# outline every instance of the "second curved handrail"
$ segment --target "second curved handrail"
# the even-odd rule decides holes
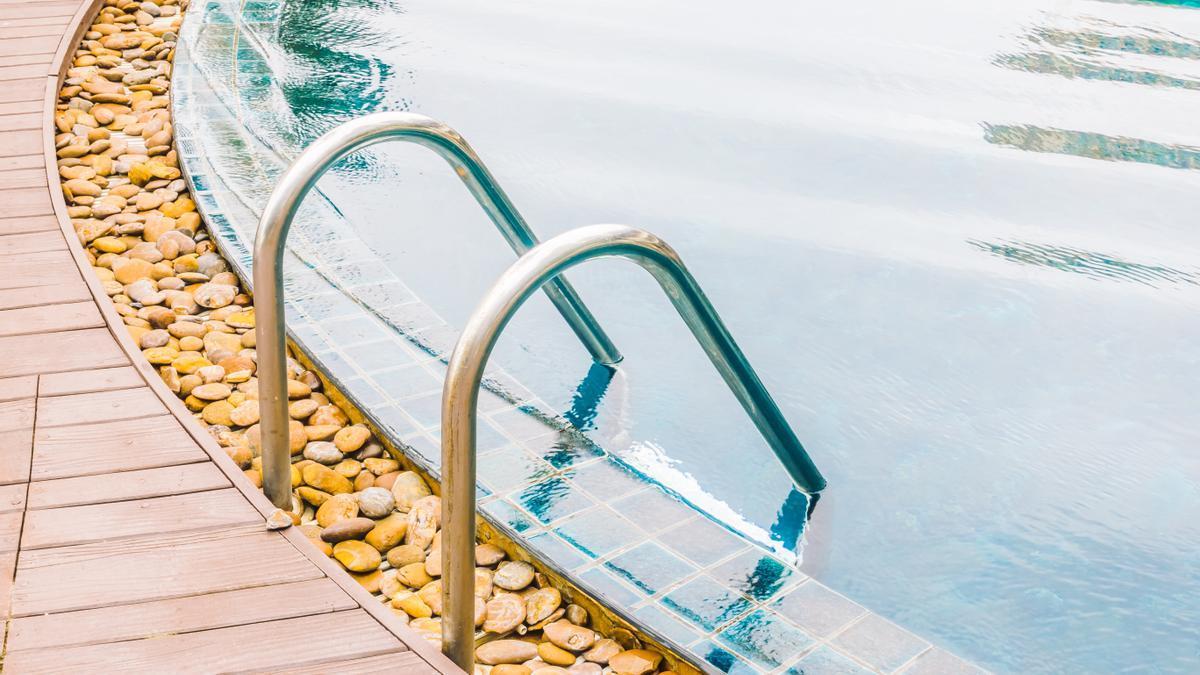
[[[646,231],[622,225],[596,225],[578,228],[552,238],[528,251],[500,276],[468,320],[451,355],[444,384],[442,404],[442,503],[444,529],[442,535],[443,603],[442,628],[443,652],[468,673],[473,672],[474,630],[473,596],[475,525],[476,474],[475,450],[478,393],[488,358],[505,326],[524,302],[542,286],[552,282],[567,269],[591,259],[610,256],[627,258],[645,268],[659,283],[699,343],[800,489],[815,495],[827,484],[717,313],[676,252],[666,242]]]
[[[288,232],[302,201],[324,173],[341,159],[367,146],[390,140],[408,141],[429,148],[446,160],[500,231],[512,249],[521,255],[539,242],[532,231],[469,144],[453,128],[423,115],[401,112],[381,112],[354,119],[327,132],[305,149],[282,176],[263,209],[254,246],[253,282],[259,337],[257,345],[260,392],[264,492],[280,509],[291,506],[286,383],[286,359],[282,262]],[[613,365],[623,358],[568,281],[559,277],[543,289],[597,363]]]

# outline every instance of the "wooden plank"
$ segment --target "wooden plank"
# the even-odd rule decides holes
[[[43,150],[41,134],[23,130],[17,131],[0,132],[0,156],[16,156],[38,154]],[[6,95],[10,86],[14,88],[13,96],[5,96],[6,101],[17,102],[25,100],[33,100],[19,97],[15,91],[19,86],[28,89],[28,80],[16,80],[3,84]],[[37,81],[44,83],[44,77]],[[9,198],[6,194],[6,203]]]
[[[261,523],[263,518],[236,489],[216,490],[134,500],[28,511],[21,539],[22,551],[177,532],[186,532]]]
[[[18,38],[38,36],[62,36],[65,24],[55,24],[9,25],[9,21],[5,21],[4,25],[0,25],[0,40],[5,40],[13,38]],[[60,18],[58,17],[48,17],[51,18]],[[43,71],[42,75],[47,74]]]
[[[32,428],[34,424],[35,404],[35,399],[19,399],[4,402],[0,402],[0,431],[6,431],[25,428]]]
[[[30,334],[98,327],[106,325],[97,307],[91,300],[82,302],[4,310],[0,310],[0,336]]]
[[[18,114],[0,115],[0,131],[33,130],[39,129],[42,123],[41,116],[37,113],[22,113]],[[7,74],[11,73],[13,68],[26,68],[34,70],[44,69],[40,64],[31,64],[26,66],[16,66],[0,69],[0,80]],[[43,171],[43,180],[39,183],[33,185],[46,185]],[[0,182],[0,187],[13,187],[10,185],[6,185]]]
[[[41,216],[33,216],[9,218],[9,217],[0,218],[0,235],[6,235],[49,231],[58,229],[58,220],[52,215],[43,215]],[[37,169],[42,173],[45,169]]]
[[[0,513],[0,552],[13,551],[18,549],[22,531],[22,520],[25,512],[17,510],[5,513]]]
[[[38,187],[34,188],[17,188],[5,190],[1,195],[5,205],[5,214],[13,217],[46,215],[53,212],[51,203],[49,190],[45,187]],[[0,137],[9,134],[28,134],[32,132],[22,131],[18,132],[0,132]],[[4,152],[3,146],[0,146],[0,153]]]
[[[66,243],[61,234],[52,231],[38,232],[0,236],[0,255],[14,255],[61,250],[66,250]]]
[[[167,413],[167,407],[149,387],[49,397],[39,397],[37,407],[37,429],[70,425],[158,416]]]
[[[3,619],[9,618],[8,610],[11,594],[13,579],[15,572],[17,551],[0,553],[0,605],[3,609]]]
[[[323,576],[300,552],[277,533],[265,531],[261,524],[256,526],[155,536],[118,542],[102,542],[57,548],[23,551],[19,559],[12,597],[13,617],[84,609],[189,596],[318,578]]]
[[[223,592],[202,596],[153,601],[144,603],[14,619],[9,636],[8,651],[95,644],[178,634],[354,609],[358,606],[329,579],[320,579]]]
[[[145,383],[138,371],[132,366],[51,374],[40,376],[38,389],[40,396],[58,396],[130,388],[144,386]]]
[[[8,401],[25,398],[33,399],[37,394],[38,380],[37,376],[21,376],[23,377],[8,378],[0,379],[0,401]]]
[[[392,652],[404,648],[399,640],[360,609],[149,639],[89,646],[13,652],[6,657],[5,666],[19,673],[103,672],[118,673],[169,672],[176,673],[275,670],[294,665]]]
[[[31,100],[40,100],[45,97],[48,78],[44,75],[39,77],[10,80],[4,81],[5,100],[15,102]],[[23,38],[7,39],[0,42],[0,50],[13,43],[29,41],[47,41],[56,48],[61,36],[37,36]],[[41,134],[36,134],[35,138],[39,146],[42,141]],[[14,152],[9,154],[27,154]]]
[[[187,433],[173,416],[165,415],[159,417],[69,426],[47,429],[39,428],[33,440],[33,481],[170,466],[208,460],[208,456]]]
[[[192,464],[32,482],[28,489],[28,509],[38,509],[104,503],[228,488],[231,484],[217,466],[209,461]]]
[[[37,168],[4,171],[0,171],[0,190],[20,188],[46,187],[47,181],[45,169]],[[35,129],[40,128],[41,120],[37,114],[26,114],[24,115],[6,115],[0,116],[0,131],[16,128]]]
[[[29,481],[34,433],[32,427],[17,429],[0,432],[0,484],[5,484]]]
[[[61,283],[38,287],[0,290],[0,310],[15,309],[52,304],[60,304],[83,301],[91,301],[92,297],[85,283],[81,279],[72,283]]]
[[[18,256],[0,256],[0,290],[5,289],[26,288],[75,282],[83,280],[68,250],[43,252]]]
[[[6,356],[0,362],[0,377],[111,367],[127,365],[128,359],[105,327],[28,336],[0,337],[0,353]]]
[[[70,17],[78,10],[78,2],[43,2],[37,4],[36,9],[32,9],[28,6],[14,5],[0,5],[0,19],[21,18],[30,15],[31,11],[36,11],[39,16]],[[7,54],[20,54],[31,53],[24,43],[10,46],[10,43],[20,43],[20,40],[7,40],[0,44],[0,53]],[[57,48],[57,38],[54,43],[54,47]],[[52,48],[48,53],[52,53],[56,50]]]
[[[23,18],[7,20],[3,23],[7,26],[55,25],[59,27],[61,33],[70,23],[70,17],[39,16],[36,11],[32,11],[29,16]],[[4,0],[0,0],[0,4],[5,4]],[[23,0],[15,0],[20,3]]]
[[[5,156],[0,152],[0,171],[28,168],[35,168],[39,166],[44,166],[45,159],[43,155],[27,154],[23,155]],[[0,103],[0,111],[6,107],[13,107],[26,105],[26,103],[12,103],[10,104]],[[28,102],[32,104],[39,102]]]
[[[0,486],[0,513],[15,511],[24,511],[25,509],[28,488],[26,484],[14,484],[10,485]]]
[[[2,100],[0,104],[0,115],[5,115],[43,112],[41,101],[14,101]],[[49,67],[49,57],[37,55],[24,55],[7,57],[0,56],[0,65],[6,66],[13,65],[20,65],[30,63],[42,63]],[[44,156],[39,155],[39,159],[44,163]]]
[[[385,672],[394,675],[412,675],[438,672],[411,650],[380,655],[333,662],[328,662],[280,670],[271,670],[276,675],[374,675]]]

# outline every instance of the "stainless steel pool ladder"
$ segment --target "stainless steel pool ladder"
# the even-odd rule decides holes
[[[442,401],[442,502],[444,527],[442,535],[443,600],[442,633],[443,652],[468,673],[473,672],[474,632],[474,557],[470,554],[475,544],[476,444],[478,394],[488,357],[509,320],[529,297],[572,267],[599,257],[624,257],[645,269],[660,285],[692,333],[800,489],[814,495],[825,487],[825,482],[778,407],[681,258],[665,241],[646,231],[622,225],[596,225],[577,228],[554,237],[526,252],[500,276],[468,319],[449,360]]]
[[[257,342],[264,492],[276,506],[287,509],[291,504],[290,464],[286,384],[286,357],[282,261],[288,232],[302,201],[322,175],[342,158],[368,146],[390,140],[411,142],[430,149],[447,161],[517,254],[526,252],[538,241],[525,221],[468,143],[451,127],[422,115],[400,112],[384,112],[356,118],[329,131],[304,150],[282,177],[270,196],[260,219],[253,254],[253,286],[259,338]],[[568,281],[560,277],[544,290],[595,361],[610,366],[623,358]]]
[[[280,508],[291,509],[290,461],[287,404],[286,350],[282,288],[282,261],[288,230],[302,200],[323,173],[344,156],[373,143],[389,139],[410,141],[431,148],[449,162],[520,257],[489,290],[466,324],[449,360],[442,401],[443,614],[442,623],[443,651],[468,673],[473,672],[474,644],[475,446],[478,393],[488,358],[501,332],[521,305],[538,290],[543,288],[598,363],[613,365],[622,358],[562,274],[571,267],[598,257],[624,257],[646,269],[657,281],[800,490],[814,495],[827,485],[780,410],[677,253],[665,242],[649,232],[622,225],[596,225],[574,229],[540,244],[474,152],[453,129],[423,116],[404,113],[379,113],[348,122],[321,137],[301,154],[272,194],[262,216],[255,245],[253,271],[258,333],[258,364],[264,492]]]

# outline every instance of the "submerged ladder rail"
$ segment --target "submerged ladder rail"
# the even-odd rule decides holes
[[[528,298],[572,267],[598,257],[622,257],[639,265],[655,278],[723,378],[800,489],[815,495],[827,485],[778,407],[677,253],[665,241],[646,231],[622,225],[594,225],[575,229],[554,237],[528,251],[503,273],[485,296],[466,323],[449,361],[442,398],[442,481],[443,537],[442,542],[443,596],[442,632],[443,652],[468,673],[474,672],[474,557],[476,505],[476,443],[478,394],[488,358],[507,323]]]
[[[257,233],[253,255],[253,287],[259,337],[257,341],[264,493],[278,507],[288,509],[291,505],[290,462],[286,383],[286,356],[282,262],[289,228],[304,198],[328,169],[347,155],[368,146],[390,140],[408,141],[430,149],[447,161],[516,253],[522,254],[538,243],[530,228],[471,147],[456,131],[441,122],[413,113],[385,112],[363,116],[334,128],[305,149],[283,175],[264,208]],[[609,366],[621,361],[621,355],[566,279],[558,278],[543,289],[596,362]]]

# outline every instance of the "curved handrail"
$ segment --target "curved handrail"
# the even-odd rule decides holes
[[[525,253],[501,275],[467,321],[449,361],[442,399],[442,476],[444,527],[442,535],[443,601],[442,629],[443,652],[468,673],[473,672],[474,628],[473,594],[475,525],[476,474],[475,449],[478,393],[487,361],[498,338],[513,315],[532,294],[571,267],[598,257],[615,256],[630,259],[648,271],[659,284],[799,488],[813,495],[827,485],[787,421],[704,294],[675,251],[660,238],[643,230],[621,225],[596,225],[578,228],[552,238]]]
[[[282,259],[288,231],[302,201],[324,173],[345,156],[371,145],[389,140],[409,141],[432,150],[448,162],[515,252],[521,255],[539,242],[527,224],[468,143],[453,128],[425,116],[401,112],[381,112],[354,119],[327,132],[305,149],[285,173],[268,199],[261,218],[254,247],[253,279],[258,330],[258,373],[260,392],[264,492],[279,508],[289,508],[291,492],[288,445],[288,429]],[[609,366],[621,361],[621,355],[569,283],[561,277],[545,288],[545,292],[596,362]]]

